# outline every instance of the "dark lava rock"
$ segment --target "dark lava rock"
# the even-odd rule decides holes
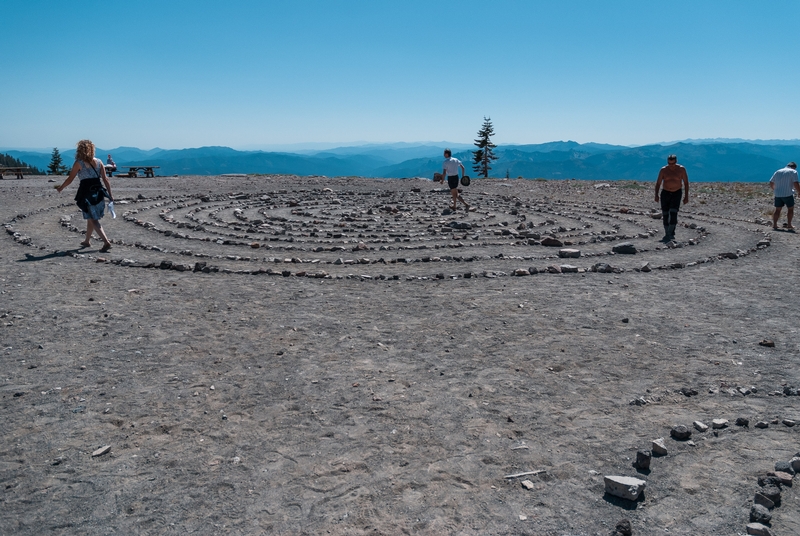
[[[770,522],[771,518],[771,514],[769,510],[765,507],[759,504],[755,504],[751,507],[750,514],[750,521],[753,522],[765,524]]]
[[[781,497],[781,492],[778,486],[770,485],[761,488],[760,493],[767,498],[777,505],[780,503]]]
[[[632,529],[630,521],[626,519],[623,519],[616,524],[615,529],[611,534],[611,536],[632,536]]]
[[[673,427],[670,434],[674,439],[679,440],[686,440],[690,438],[692,434],[691,430],[687,427],[683,425],[678,425]]]
[[[762,487],[775,486],[780,490],[781,484],[780,479],[774,476],[758,476],[758,485]]]
[[[617,245],[612,248],[612,251],[618,254],[636,254],[637,250],[633,243],[628,242],[624,242]]]
[[[637,453],[635,464],[634,464],[636,468],[643,470],[649,470],[652,457],[650,451],[646,451],[638,450]]]
[[[685,387],[680,389],[681,394],[682,394],[687,397],[695,396],[698,395],[698,391],[694,389]]]
[[[546,237],[541,240],[541,245],[551,247],[562,247],[563,245],[562,241],[559,240],[553,237]]]
[[[738,426],[749,427],[749,419],[743,417],[739,417],[738,419],[737,417],[735,424]]]
[[[760,340],[759,345],[766,347],[775,347],[775,345],[774,341],[766,339],[765,339],[761,341]]]

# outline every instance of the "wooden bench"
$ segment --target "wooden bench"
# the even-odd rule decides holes
[[[107,170],[107,174],[110,178],[114,172],[119,177],[128,177],[132,178],[137,177],[139,171],[143,172],[144,176],[148,178],[152,178],[155,176],[154,169],[159,169],[159,166],[139,165],[141,166],[118,166],[117,170],[112,172]],[[127,168],[129,171],[120,171],[120,168]]]
[[[23,173],[26,171],[30,171],[30,167],[0,167],[0,179],[4,179],[4,174],[7,173],[14,174],[17,179],[23,179]]]

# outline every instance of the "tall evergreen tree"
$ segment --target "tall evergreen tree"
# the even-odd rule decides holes
[[[476,139],[474,145],[478,147],[477,151],[473,151],[474,156],[473,161],[473,170],[480,175],[486,178],[491,170],[491,162],[498,159],[493,150],[497,146],[492,143],[490,138],[494,135],[493,125],[490,118],[484,117],[484,122],[482,128],[478,132],[478,139]]]
[[[47,168],[49,174],[54,175],[62,175],[68,170],[63,164],[62,158],[57,148],[54,148],[51,155],[51,161]]]

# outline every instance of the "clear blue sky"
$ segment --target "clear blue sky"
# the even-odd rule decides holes
[[[555,0],[551,1],[285,0],[143,0],[131,1],[5,0],[2,4],[4,26],[0,34],[4,76],[0,88],[0,147],[74,147],[76,140],[87,137],[105,149],[120,146],[176,148],[221,145],[241,148],[307,142],[409,142],[426,140],[471,143],[485,115],[494,122],[496,143],[535,143],[565,139],[633,145],[690,138],[729,137],[772,139],[800,139],[800,110],[797,24],[800,20],[798,0],[744,1]]]

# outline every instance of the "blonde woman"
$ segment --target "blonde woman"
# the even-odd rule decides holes
[[[113,201],[110,185],[102,161],[95,157],[95,145],[89,140],[82,140],[77,143],[76,160],[65,182],[56,188],[60,194],[77,176],[81,180],[75,198],[76,204],[80,207],[87,224],[85,239],[80,245],[88,248],[94,231],[103,240],[104,244],[100,251],[105,253],[111,249],[111,245],[101,225],[100,220],[104,215],[105,207],[105,196]]]

